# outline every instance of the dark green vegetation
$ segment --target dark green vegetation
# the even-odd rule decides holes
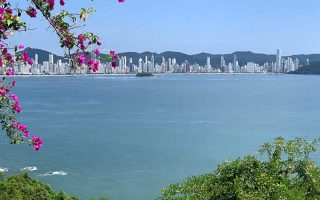
[[[308,142],[303,139],[298,139],[287,141],[281,138],[277,138],[273,143],[268,143],[262,146],[259,152],[261,156],[246,156],[245,158],[219,164],[216,170],[212,173],[193,177],[186,179],[183,183],[170,185],[162,191],[162,196],[157,199],[161,200],[237,200],[262,200],[266,199],[271,200],[311,200],[320,199],[320,168],[316,166],[315,162],[310,160],[310,154],[317,151],[319,140]]]
[[[37,180],[31,178],[26,174],[21,174],[19,175],[13,176],[6,179],[1,176],[0,185],[0,199],[3,200],[59,200],[78,200],[78,198],[76,197],[69,196],[63,192],[56,193],[48,186],[44,184]]]
[[[66,193],[62,192],[57,193],[52,190],[50,186],[44,184],[39,181],[28,176],[25,172],[24,174],[16,175],[5,179],[1,173],[0,176],[0,200],[79,200],[78,196],[68,196]],[[98,199],[92,198],[89,200],[109,200],[109,198],[102,197]]]
[[[137,73],[136,76],[139,77],[148,77],[153,76],[153,74],[148,72],[140,72],[142,73]]]
[[[297,70],[293,72],[290,72],[290,74],[320,74],[320,62],[311,62],[309,66],[304,67],[300,68]]]
[[[133,52],[129,52],[119,53],[119,56],[125,56],[128,58],[133,57],[133,63],[138,63],[139,58],[145,58],[145,56],[151,57],[153,55],[155,59],[155,62],[160,64],[162,61],[162,55],[166,58],[176,58],[177,62],[180,63],[185,62],[186,59],[191,64],[197,63],[201,65],[206,65],[206,58],[209,57],[211,58],[211,64],[215,67],[220,66],[220,60],[221,54],[217,54],[201,53],[192,55],[188,55],[180,52],[167,51],[162,53],[146,52],[141,53]],[[224,56],[226,63],[233,62],[233,54],[236,54],[240,65],[244,65],[248,62],[253,62],[261,64],[261,65],[267,62],[271,63],[276,61],[276,56],[274,55],[255,53],[248,51],[238,51],[233,53],[228,54],[224,54]],[[36,53],[39,57],[39,62],[41,65],[43,61],[48,61],[48,56],[49,52],[40,49],[26,48],[26,50],[29,54],[32,59]],[[305,63],[306,59],[310,59],[310,62],[315,62],[320,61],[320,54],[311,54],[309,55],[295,55],[289,56],[294,59],[298,58],[301,64]],[[98,54],[102,62],[106,61],[106,54]],[[61,56],[54,55],[54,63],[59,59],[63,60],[65,58]]]

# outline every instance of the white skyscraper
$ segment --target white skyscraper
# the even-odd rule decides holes
[[[123,64],[122,68],[125,72],[126,71],[127,65],[127,60],[126,56],[123,56],[122,59],[122,66]]]
[[[275,70],[274,72],[278,72],[278,73],[282,72],[282,60],[281,53],[280,49],[277,49],[276,61]]]
[[[151,61],[151,70],[150,68],[149,72],[153,73],[155,68],[155,60],[153,55],[152,54]]]
[[[168,66],[170,73],[172,70],[172,59],[170,57],[168,60]]]
[[[144,65],[143,67],[143,61],[141,57],[139,60],[139,67],[138,65],[139,69],[140,70],[143,72],[143,69]]]
[[[238,67],[237,55],[235,54],[233,54],[233,72],[239,72]]]
[[[35,54],[35,63],[33,64],[38,65],[38,54]]]
[[[211,61],[210,57],[207,57],[206,68],[207,66],[207,72],[211,72]]]
[[[49,54],[49,64],[54,64],[54,61],[53,54]]]
[[[220,63],[221,66],[219,67],[223,67],[226,66],[225,60],[223,54],[221,57],[221,65]]]

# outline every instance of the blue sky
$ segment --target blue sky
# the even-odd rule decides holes
[[[118,4],[116,0],[96,0],[92,2],[88,0],[66,0],[66,6],[74,12],[82,7],[94,6],[98,12],[89,18],[85,31],[91,30],[101,36],[105,48],[114,49],[120,52],[131,51],[141,52],[145,51],[162,52],[167,50],[184,52],[190,54],[203,52],[214,53],[230,53],[238,50],[274,54],[276,49],[280,48],[285,55],[301,53],[320,53],[320,0],[314,0],[126,0],[126,4]],[[16,41],[22,41],[25,45],[49,50],[59,54],[63,52],[59,47],[57,40],[51,29],[48,29],[44,20],[28,20],[32,27],[38,28],[30,33],[17,34]]]

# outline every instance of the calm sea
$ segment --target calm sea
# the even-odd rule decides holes
[[[107,196],[114,200],[148,200],[153,199],[160,194],[161,189],[169,184],[178,182],[189,176],[213,171],[216,165],[224,160],[255,153],[260,145],[278,136],[289,138],[300,136],[310,139],[320,135],[320,76],[272,75],[172,75],[170,76],[157,76],[150,78],[94,76],[72,77],[32,77],[18,78],[17,85],[14,91],[21,99],[24,110],[20,120],[29,125],[30,132],[43,137],[45,142],[42,151],[34,152],[25,145],[9,145],[2,135],[0,144],[0,167],[9,167],[9,174],[19,173],[19,169],[29,166],[36,166],[38,170],[29,173],[51,185],[56,191],[63,190],[71,194],[77,194],[83,199],[94,197]],[[51,176],[46,172],[54,172],[59,175]]]

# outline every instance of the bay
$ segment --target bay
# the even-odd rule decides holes
[[[115,200],[144,200],[155,199],[168,184],[178,182],[189,176],[213,171],[218,163],[249,154],[255,154],[259,146],[279,136],[289,139],[296,137],[314,138],[320,135],[320,76],[284,75],[189,75],[181,74],[139,78],[132,76],[76,76],[54,77],[18,77],[14,92],[20,97],[23,112],[20,116],[21,121],[28,125],[31,133],[40,136],[44,139],[44,147],[39,152],[35,152],[25,145],[10,145],[3,133],[0,139],[0,167],[10,168],[8,174],[19,174],[21,167],[36,166],[38,170],[30,172],[31,175],[49,184],[57,191],[63,190],[70,194],[77,194],[83,199],[94,197],[107,196]],[[56,172],[61,175],[48,176],[47,172]]]

